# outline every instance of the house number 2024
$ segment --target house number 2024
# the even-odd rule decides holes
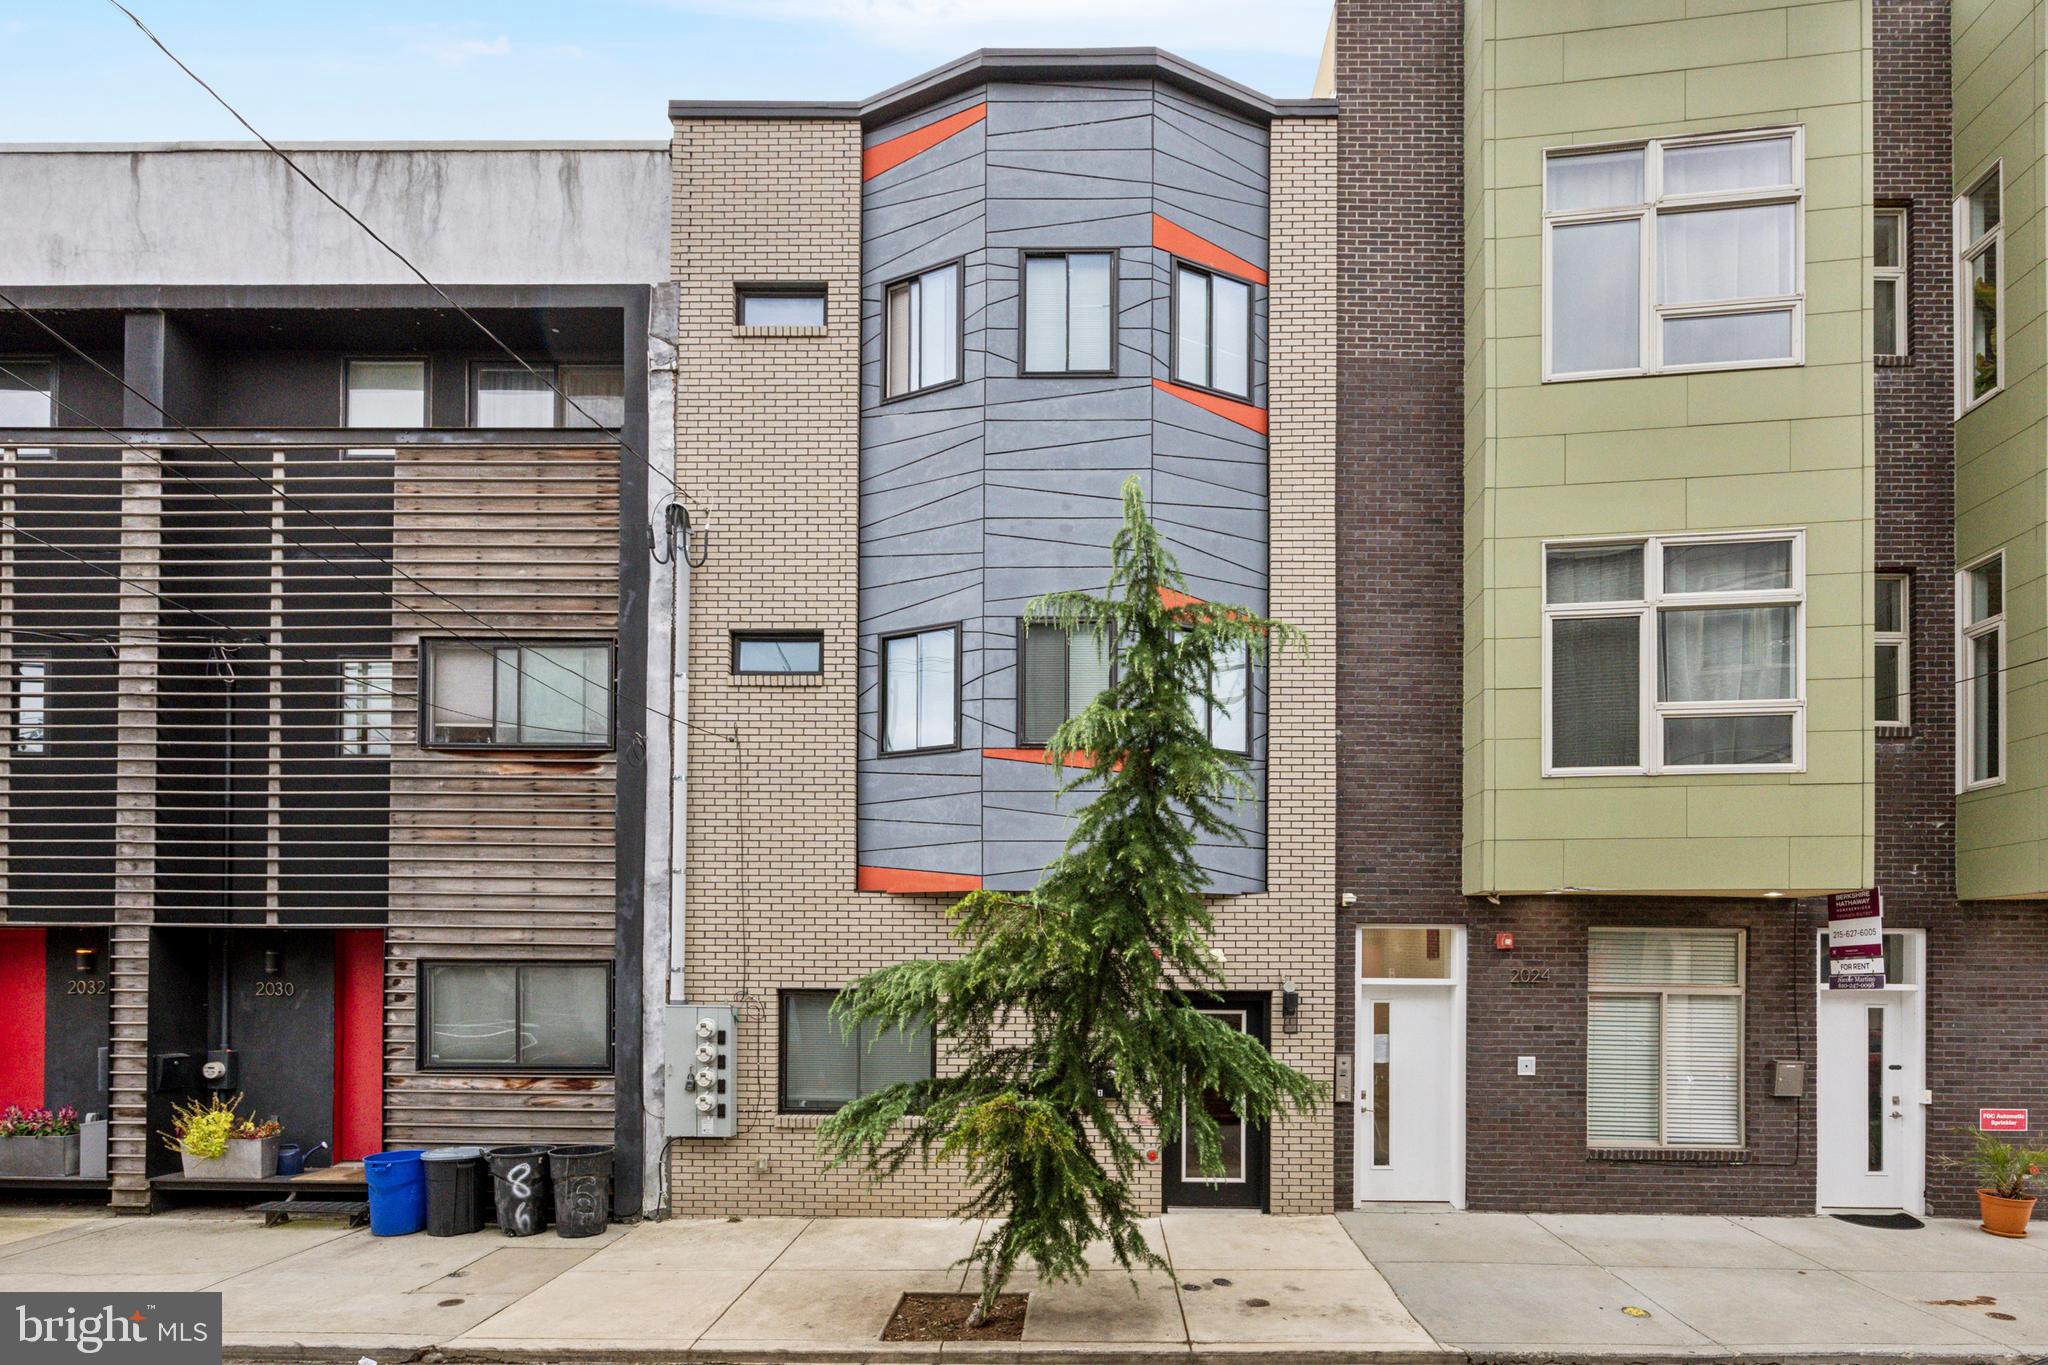
[[[1550,984],[1552,978],[1551,969],[1547,967],[1533,966],[1519,966],[1510,968],[1510,984],[1525,985]]]
[[[295,984],[289,981],[256,982],[254,993],[256,997],[288,997],[295,994]]]

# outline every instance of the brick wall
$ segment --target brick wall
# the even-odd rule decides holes
[[[1357,902],[1339,915],[1336,949],[1338,992],[1337,1047],[1350,1052],[1355,1024],[1355,928],[1363,922],[1463,923],[1466,911],[1460,880],[1463,479],[1463,6],[1456,0],[1339,0],[1335,75],[1341,110],[1337,182],[1339,316],[1337,527],[1338,678],[1337,884]],[[1335,1109],[1336,1205],[1351,1206],[1354,1102]]]
[[[850,120],[681,120],[675,130],[674,254],[680,297],[678,480],[713,509],[710,559],[691,581],[687,916],[681,931],[690,1000],[740,1003],[739,1138],[673,1143],[669,1200],[675,1214],[946,1214],[964,1193],[952,1171],[909,1168],[878,1188],[854,1170],[821,1171],[815,1148],[816,1116],[777,1114],[777,989],[838,987],[872,969],[911,957],[949,956],[944,899],[854,892],[858,470],[859,124]],[[1272,1006],[1274,1051],[1286,1061],[1327,1078],[1332,1017],[1329,925],[1334,834],[1334,378],[1328,364],[1335,324],[1334,129],[1330,120],[1283,120],[1272,137],[1271,609],[1309,634],[1309,653],[1274,669],[1270,695],[1269,891],[1218,902],[1219,936],[1232,982],[1264,990],[1292,980],[1303,993],[1293,1033]],[[1326,1115],[1273,1133],[1269,1191],[1275,1212],[1317,1212],[1329,1206],[1330,1134]],[[808,627],[825,631],[825,674],[819,679],[734,679],[727,666],[730,630]],[[823,280],[830,286],[827,327],[758,333],[733,326],[732,287],[735,280]],[[1158,1206],[1158,1167],[1145,1168],[1140,1199]]]

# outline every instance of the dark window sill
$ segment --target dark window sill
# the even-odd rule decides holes
[[[1587,1152],[1590,1161],[1617,1163],[1733,1165],[1747,1164],[1748,1154],[1745,1148],[1670,1148],[1614,1149],[1592,1148]]]
[[[1911,368],[1914,363],[1914,357],[1910,353],[1903,355],[1874,355],[1874,362],[1877,368]]]

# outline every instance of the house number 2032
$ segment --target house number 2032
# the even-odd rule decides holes
[[[1518,966],[1510,968],[1509,984],[1524,985],[1549,985],[1552,978],[1551,968],[1536,966]]]
[[[288,997],[295,994],[295,984],[290,981],[260,981],[255,984],[254,995],[259,998],[270,997]]]

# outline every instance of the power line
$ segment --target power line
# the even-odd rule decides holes
[[[117,0],[108,0],[159,50],[318,195],[337,209],[446,303],[468,321],[532,377],[539,380],[593,426],[600,426],[590,412],[567,395],[552,378],[538,371],[469,310],[457,302],[401,252],[326,189],[287,154],[251,124],[249,120],[176,55],[133,11]],[[708,511],[703,504],[628,442],[621,433],[615,439],[651,472],[661,477],[679,496]]]

